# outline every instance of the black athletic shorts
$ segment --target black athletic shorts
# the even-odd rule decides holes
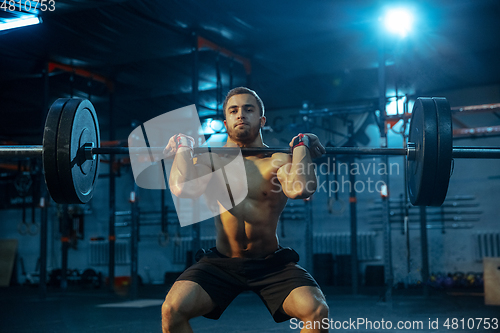
[[[308,286],[319,287],[313,277],[304,269],[298,265],[299,255],[293,249],[280,247],[277,251],[262,259],[230,258],[223,255],[215,247],[208,250],[199,250],[196,255],[197,262],[182,273],[177,280],[188,280],[198,283],[208,294],[216,305],[215,309],[203,317],[217,320],[237,295],[244,291],[250,290],[254,292],[261,298],[276,322],[282,322],[291,318],[282,311],[282,304],[291,291],[297,287]]]

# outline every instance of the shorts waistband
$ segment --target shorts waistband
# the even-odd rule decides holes
[[[281,246],[279,244],[277,250],[270,254],[265,257],[261,258],[232,258],[225,255],[219,252],[216,247],[213,247],[208,250],[208,252],[206,251],[205,253],[209,253],[210,251],[217,255],[217,256],[221,258],[233,259],[237,259],[256,260],[262,260],[271,257],[279,252],[283,249],[285,249]],[[205,251],[204,249],[201,250]]]
[[[276,251],[263,258],[231,258],[220,253],[215,247],[208,250],[200,249],[196,254],[195,259],[199,262],[208,262],[217,265],[242,265],[246,267],[268,267],[276,265],[283,265],[292,262],[298,263],[300,257],[296,251],[288,247],[280,247]]]

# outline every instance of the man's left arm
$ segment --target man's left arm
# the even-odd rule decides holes
[[[291,199],[302,199],[310,197],[315,191],[317,186],[317,180],[315,166],[312,159],[322,156],[326,151],[316,135],[308,133],[306,134],[300,134],[294,137],[290,143],[292,151],[291,163],[287,163],[280,167],[277,172],[277,177],[281,184],[284,194]]]

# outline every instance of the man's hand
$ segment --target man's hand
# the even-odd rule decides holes
[[[175,156],[177,150],[183,147],[186,147],[192,150],[193,150],[195,141],[194,138],[191,137],[180,133],[180,134],[175,135],[170,138],[168,143],[163,152],[163,154],[165,158],[169,158]]]
[[[292,149],[292,152],[295,147],[301,146],[305,146],[309,149],[312,159],[320,157],[327,152],[324,147],[319,140],[317,136],[311,133],[307,133],[305,134],[299,134],[293,138],[289,145]]]

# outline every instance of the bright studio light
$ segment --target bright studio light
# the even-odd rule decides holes
[[[223,132],[225,132],[224,124],[222,120],[218,119],[207,118],[202,124],[202,125],[199,129],[199,135],[205,134],[205,135],[218,133]]]
[[[396,115],[403,114],[404,112],[404,108],[405,98],[403,97],[404,98],[399,98],[396,102],[396,98],[390,99],[390,101],[386,106],[386,114],[389,115]]]
[[[411,13],[407,9],[399,8],[397,9],[392,9],[387,11],[384,18],[384,22],[386,29],[392,33],[399,34],[402,38],[406,37],[411,30],[413,23],[414,19]]]
[[[26,16],[21,18],[0,23],[0,31],[12,29],[27,26],[41,23],[41,19],[39,17],[35,16]]]

